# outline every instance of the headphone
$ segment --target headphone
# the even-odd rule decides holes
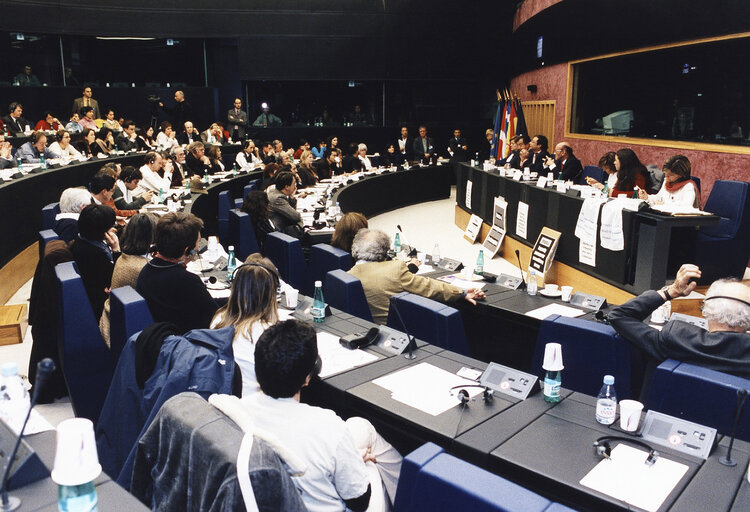
[[[485,404],[489,404],[493,401],[494,397],[494,391],[488,387],[482,385],[476,384],[468,384],[466,385],[460,385],[452,387],[449,391],[460,389],[457,396],[462,406],[468,405],[471,400],[469,393],[465,388],[483,388],[482,398]]]
[[[660,454],[648,444],[639,440],[621,436],[604,436],[597,439],[593,444],[593,446],[597,455],[605,459],[610,459],[612,448],[609,441],[618,441],[631,444],[645,449],[649,451],[647,459],[645,461],[645,466],[652,466],[658,458]]]
[[[280,285],[280,277],[277,271],[264,264],[255,262],[247,262],[242,264],[235,268],[232,274],[232,282],[240,268],[248,266],[252,266],[259,267],[266,270],[272,277],[275,284],[275,288],[278,288]]]
[[[351,334],[340,338],[339,341],[342,346],[351,350],[364,348],[376,342],[379,336],[379,327],[376,326],[371,328],[366,334]]]
[[[709,300],[716,299],[722,299],[733,300],[744,304],[748,306],[750,306],[750,302],[744,300],[736,297],[724,296],[717,295],[713,296],[704,298],[702,302],[704,303]]]

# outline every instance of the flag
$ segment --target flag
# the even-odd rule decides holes
[[[525,134],[530,137],[532,136],[528,133],[522,106],[520,100],[516,98],[514,102],[515,104],[517,117],[516,130],[516,134]]]
[[[490,155],[491,159],[496,159],[498,154],[499,143],[499,139],[501,124],[504,121],[505,103],[503,100],[498,100],[498,108],[495,120],[492,143],[491,144]]]

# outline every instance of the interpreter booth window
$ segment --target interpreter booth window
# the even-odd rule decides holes
[[[0,32],[0,61],[2,61],[2,70],[0,74],[0,87],[14,86],[25,87],[59,86],[63,84],[63,71],[60,61],[60,38],[56,35],[48,35],[17,32]]]
[[[619,55],[572,63],[572,85],[570,133],[577,134],[655,139],[741,146],[750,146],[750,73],[744,72],[744,63],[750,62],[750,37],[739,37]]]

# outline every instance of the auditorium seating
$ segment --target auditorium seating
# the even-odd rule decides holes
[[[74,262],[67,262],[56,265],[55,270],[58,286],[59,312],[58,340],[62,358],[62,369],[75,415],[87,418],[96,424],[113,376],[115,362],[112,354],[105,344],[102,337],[82,281]]]
[[[583,168],[583,171],[576,180],[576,184],[583,185],[587,184],[586,179],[588,176],[596,180],[600,183],[605,184],[608,177],[607,173],[602,169],[597,166],[588,165]]]
[[[243,201],[247,196],[248,194],[254,190],[256,190],[260,187],[261,181],[260,179],[256,179],[251,181],[244,187],[243,192]]]
[[[646,408],[715,428],[722,434],[731,435],[737,401],[737,390],[744,389],[750,391],[750,380],[687,363],[683,363],[673,360],[667,360],[658,366],[655,372],[644,404]],[[737,438],[750,442],[750,414],[746,411],[741,417],[737,432]],[[745,409],[750,406],[746,401]]]
[[[226,190],[218,193],[218,207],[217,220],[219,241],[226,247],[231,244],[228,242],[229,236],[229,212],[233,206],[233,201],[231,197],[230,191]]]
[[[609,374],[615,376],[615,384],[619,398],[631,398],[631,370],[629,344],[619,336],[611,326],[596,322],[556,315],[552,315],[541,322],[531,366],[533,373],[541,375],[545,344],[551,342],[561,343],[564,366],[562,377],[563,387],[595,397],[601,388],[604,375]]]
[[[110,294],[110,349],[116,362],[127,340],[134,334],[142,330],[153,322],[153,318],[143,297],[130,286],[113,289]]]
[[[264,255],[270,259],[276,266],[282,279],[287,283],[299,290],[304,289],[307,270],[307,266],[303,254],[300,240],[279,232],[272,232],[267,235],[264,250]]]
[[[696,264],[701,268],[702,274],[701,282],[707,284],[719,278],[726,277],[742,278],[750,256],[750,183],[737,181],[716,180],[714,184],[704,209],[721,217],[719,224],[701,227],[697,235],[696,250]]]
[[[41,229],[46,230],[48,229],[53,230],[56,224],[56,216],[60,211],[60,207],[58,202],[54,202],[47,205],[42,208],[42,224]]]
[[[331,246],[327,244],[316,244],[311,247],[310,254],[310,263],[307,275],[307,281],[304,293],[311,296],[314,291],[314,281],[324,281],[327,272],[332,270],[339,269],[347,271],[353,267],[353,261],[351,255],[347,252]]]
[[[406,331],[410,334],[433,345],[464,355],[469,355],[469,349],[460,312],[454,308],[421,296],[405,292],[401,292],[392,297],[387,322],[388,326],[401,331]],[[394,302],[400,314],[400,319],[394,309]],[[401,318],[406,325],[402,325]]]
[[[40,261],[43,259],[45,247],[48,242],[53,240],[57,240],[60,238],[55,231],[51,229],[45,229],[39,232],[38,243],[39,257]]]
[[[249,215],[236,209],[229,211],[229,241],[228,245],[233,245],[235,248],[235,255],[239,261],[244,261],[248,255],[259,252],[259,247],[255,235],[254,229]]]
[[[323,285],[324,297],[328,305],[365,320],[373,322],[373,320],[360,279],[342,270],[338,269],[327,272]]]
[[[571,510],[560,506],[552,508],[549,500],[503,478],[446,453],[438,446],[431,443],[427,443],[405,457],[403,462],[394,504],[393,512],[435,512],[464,510],[474,512],[535,512]]]

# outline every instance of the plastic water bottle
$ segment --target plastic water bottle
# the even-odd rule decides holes
[[[484,257],[483,250],[481,249],[480,248],[476,263],[476,265],[474,273],[476,274],[483,275]]]
[[[238,171],[237,165],[236,162],[233,164],[232,173],[233,175],[237,175]]]
[[[209,173],[207,169],[204,174],[203,181],[204,183],[208,185],[210,182]]]
[[[616,414],[617,400],[614,385],[615,378],[611,375],[605,375],[603,379],[603,385],[597,397],[596,410],[595,416],[598,423],[608,425],[614,423]]]
[[[324,322],[325,316],[325,303],[323,295],[322,285],[322,281],[315,281],[315,285],[313,301],[312,314],[313,319],[315,323],[320,323]]]
[[[434,264],[438,264],[439,263],[441,258],[439,244],[435,242],[433,249],[431,257]]]
[[[58,490],[58,510],[61,512],[97,512],[98,508],[98,498],[96,489],[93,481],[80,485],[59,485]]]
[[[401,246],[400,233],[397,232],[395,235],[394,244],[394,252],[398,255],[401,251]]]
[[[237,267],[236,257],[235,255],[234,246],[229,246],[228,249],[227,275],[227,282],[231,282],[233,278],[234,271]]]
[[[18,172],[23,172],[23,163],[21,158],[17,156],[16,160],[16,164]]]
[[[532,296],[537,294],[537,289],[538,287],[536,277],[536,271],[532,268],[529,273],[527,287],[527,293]]]
[[[40,157],[40,166],[42,170],[46,170],[47,168],[46,156],[45,156],[43,152]]]
[[[547,370],[545,374],[543,388],[544,401],[550,403],[556,403],[560,402],[561,398],[560,392],[561,388],[561,371],[551,371]]]
[[[159,188],[159,202],[164,204],[165,196],[163,188]]]
[[[30,398],[26,387],[23,381],[18,374],[18,366],[16,362],[7,362],[2,365],[1,369],[2,379],[0,383],[0,416],[5,422],[19,432],[30,406]]]

